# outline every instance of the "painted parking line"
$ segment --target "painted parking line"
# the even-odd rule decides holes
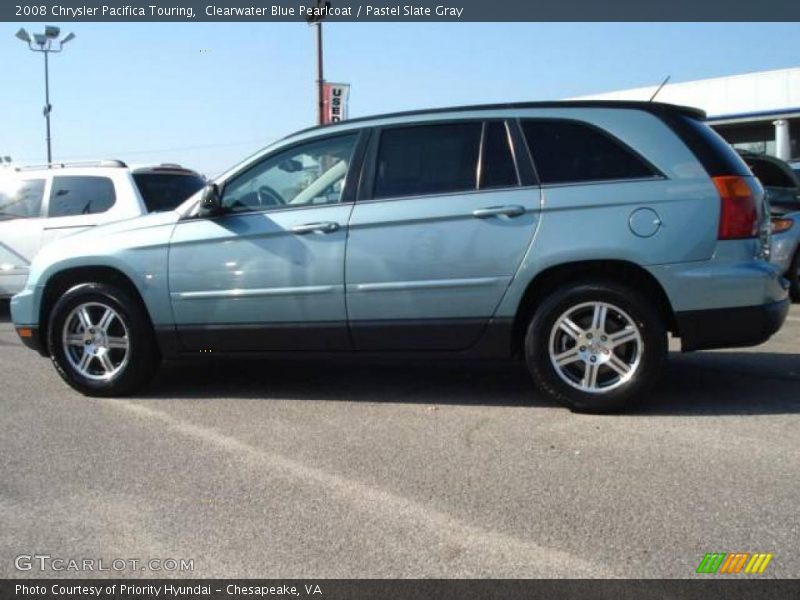
[[[542,577],[592,577],[615,578],[620,576],[613,567],[587,560],[566,552],[542,546],[521,538],[471,525],[448,514],[418,502],[356,480],[350,479],[256,447],[211,428],[184,422],[162,411],[128,401],[119,400],[97,399],[104,405],[128,412],[138,418],[159,423],[174,433],[199,441],[217,451],[234,454],[240,459],[255,464],[262,470],[265,466],[280,477],[298,480],[306,484],[324,488],[328,495],[346,501],[355,508],[368,514],[402,520],[403,526],[415,531],[421,526],[427,529],[432,537],[451,541],[464,547],[477,556],[484,556],[490,561],[501,561],[539,566]]]

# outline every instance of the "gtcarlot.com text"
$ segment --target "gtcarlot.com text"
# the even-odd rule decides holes
[[[113,572],[136,571],[171,572],[194,572],[194,560],[181,558],[151,558],[147,559],[135,558],[79,558],[57,557],[45,554],[22,554],[15,557],[14,566],[19,571],[85,572]]]

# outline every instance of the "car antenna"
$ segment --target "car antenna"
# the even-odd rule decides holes
[[[667,76],[662,82],[650,98],[648,102],[653,102],[653,101],[658,94],[670,79],[672,75],[667,75]]]

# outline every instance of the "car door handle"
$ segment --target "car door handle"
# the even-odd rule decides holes
[[[340,227],[338,223],[334,222],[320,222],[316,223],[310,223],[298,225],[291,228],[292,233],[303,234],[316,232],[321,233],[331,233],[337,231]]]
[[[472,215],[477,218],[486,218],[494,216],[501,216],[516,217],[525,214],[525,207],[518,205],[507,205],[505,206],[496,206],[477,209],[472,212]]]

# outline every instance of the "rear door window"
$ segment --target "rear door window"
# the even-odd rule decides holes
[[[48,217],[56,217],[102,213],[110,209],[115,204],[115,192],[112,180],[106,177],[94,176],[58,176],[53,178],[48,210]]]
[[[206,183],[201,176],[194,174],[162,173],[134,173],[133,177],[148,212],[165,211],[173,210],[184,201],[201,189]]]
[[[478,165],[483,123],[476,121],[470,122],[411,126],[386,129],[381,134],[377,159],[373,198],[383,198],[427,195],[459,192],[477,189]]]
[[[45,185],[45,179],[23,179],[9,178],[0,181],[0,220],[40,217]]]
[[[596,181],[645,178],[657,176],[657,172],[632,150],[608,133],[583,123],[566,120],[523,120],[521,125],[536,167],[537,173],[542,184],[563,184]]]

